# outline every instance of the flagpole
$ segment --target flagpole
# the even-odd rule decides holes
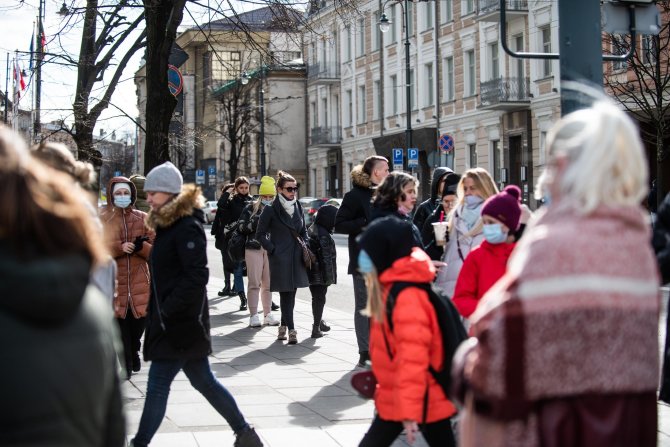
[[[7,124],[8,122],[8,94],[9,72],[9,52],[7,52],[7,56],[6,77],[5,98],[4,99],[4,123]]]
[[[39,0],[38,19],[38,34],[36,42],[37,47],[36,68],[35,100],[35,112],[33,132],[34,142],[39,143],[40,139],[41,129],[40,116],[41,110],[41,75],[43,56],[43,49],[42,45],[43,37],[43,12],[44,14],[43,6],[44,0]]]
[[[18,81],[16,77],[16,71],[18,56],[18,50],[15,50],[15,54],[12,71],[13,69],[13,106],[12,127],[15,132],[18,132],[18,109],[19,95],[18,91],[20,88],[18,85]]]

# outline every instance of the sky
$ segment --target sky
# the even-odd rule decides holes
[[[15,50],[28,53],[39,6],[39,0],[0,0],[0,65],[7,69],[7,56],[9,52],[9,66],[14,62]],[[71,124],[73,120],[72,113],[72,105],[76,83],[76,68],[44,63],[42,71],[41,119],[43,123],[62,119]],[[59,38],[64,48],[77,56],[81,38],[81,29],[76,29],[64,34],[57,33],[62,26],[64,18],[57,13],[63,5],[63,0],[44,0],[46,9],[44,23],[48,52],[60,51],[60,45],[54,39]],[[139,68],[144,51],[140,50],[128,64],[112,98],[112,103],[132,117],[138,116],[136,90],[133,78],[135,71]],[[134,138],[135,128],[134,122],[124,116],[115,108],[110,106],[103,113],[98,121],[95,131],[96,136],[102,129],[107,133],[115,131],[118,138],[128,135]],[[32,110],[34,80],[29,68],[30,59],[28,54],[19,54],[19,66],[26,71],[25,81],[29,86],[19,103],[21,109]],[[189,7],[194,18],[202,24],[220,17],[210,17],[207,12],[196,10],[193,4]],[[13,94],[12,68],[9,68],[9,86],[4,78],[0,84],[3,91],[7,90],[11,98]],[[180,30],[193,25],[193,20],[186,12]],[[83,5],[85,0],[65,0],[67,5]],[[249,10],[259,6],[238,5],[239,10]]]

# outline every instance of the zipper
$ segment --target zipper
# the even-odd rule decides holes
[[[127,303],[124,318],[127,316],[127,313],[131,304],[132,298],[131,300],[130,285],[130,255],[126,253],[127,269]],[[128,237],[128,230],[125,213],[125,210],[122,210],[122,219],[124,226],[125,236],[124,240],[127,241]]]

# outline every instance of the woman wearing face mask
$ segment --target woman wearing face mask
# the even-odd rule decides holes
[[[371,221],[388,216],[393,216],[407,222],[412,223],[414,240],[419,247],[423,247],[420,231],[412,222],[411,217],[411,213],[417,201],[417,187],[418,183],[417,179],[407,173],[395,171],[389,174],[376,189],[371,212]]]
[[[509,185],[501,192],[489,198],[482,207],[482,217],[484,241],[479,246],[472,250],[465,260],[457,280],[454,294],[452,298],[454,304],[463,317],[468,318],[475,310],[481,298],[506,272],[507,262],[515,246],[515,233],[520,224],[521,210],[519,199],[521,195],[520,189],[514,185]]]
[[[140,340],[144,331],[150,288],[150,277],[147,260],[151,251],[154,235],[144,225],[145,213],[136,209],[134,205],[137,198],[136,186],[126,177],[113,177],[108,184],[108,204],[102,212],[101,216],[108,248],[117,264],[117,286],[114,307],[115,316],[119,325],[123,343],[127,378],[130,378],[131,374],[140,370],[141,366],[139,353],[140,349]]]
[[[245,247],[245,260],[247,268],[248,288],[248,307],[250,314],[250,327],[261,327],[261,320],[258,311],[259,297],[263,308],[263,325],[276,326],[280,323],[272,313],[272,297],[270,289],[270,270],[267,252],[255,237],[260,216],[265,206],[271,206],[276,194],[274,178],[263,175],[259,189],[259,198],[245,207],[238,221],[237,230],[242,234],[247,236]]]
[[[294,325],[293,312],[297,288],[309,286],[308,276],[303,261],[302,248],[297,239],[300,238],[307,243],[307,237],[302,208],[297,200],[298,185],[294,177],[283,171],[279,171],[277,175],[277,195],[271,205],[264,208],[260,216],[256,232],[256,238],[269,255],[270,277],[270,291],[280,292],[281,320],[278,333],[278,340],[286,340],[288,331],[288,344],[297,344],[297,332]]]
[[[447,264],[445,268],[440,269],[435,284],[445,293],[449,296],[453,296],[457,278],[464,261],[472,249],[478,246],[485,239],[482,232],[483,226],[481,218],[481,211],[484,201],[498,192],[495,182],[487,171],[482,168],[474,168],[466,171],[462,176],[457,188],[458,201],[455,210],[451,214],[449,220],[449,237],[442,260]]]

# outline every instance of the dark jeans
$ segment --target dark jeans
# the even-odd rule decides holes
[[[129,308],[125,319],[116,318],[120,330],[124,353],[125,368],[129,373],[132,369],[134,355],[138,357],[141,345],[141,338],[145,328],[145,317],[137,318],[133,316],[132,312]]]
[[[314,323],[316,325],[318,325],[322,319],[324,307],[325,305],[328,286],[322,285],[310,285],[309,288],[311,293],[312,299],[312,308]]]
[[[280,292],[281,324],[283,326],[287,326],[289,330],[294,329],[294,323],[293,314],[295,302],[296,290],[289,292]]]
[[[146,399],[138,430],[133,442],[135,447],[142,447],[147,446],[158,429],[164,417],[171,384],[178,372],[182,369],[195,389],[201,393],[208,401],[225,419],[236,434],[247,428],[248,426],[233,397],[213,375],[207,357],[193,360],[152,360],[148,378]]]
[[[225,254],[223,250],[220,250],[222,256],[224,276],[224,281],[225,287],[230,287],[230,274],[231,276],[232,272],[230,269],[226,268],[226,263],[227,263],[229,258],[228,258],[227,254]]]
[[[352,276],[353,280],[355,304],[354,324],[359,353],[369,351],[369,318],[361,314],[361,311],[365,309],[367,304],[367,291],[364,278],[360,273],[354,273]]]
[[[238,262],[240,263],[236,263],[235,268],[233,272],[234,282],[234,291],[238,293],[245,292],[243,279],[244,271],[243,262]]]
[[[403,430],[403,426],[401,422],[391,421],[386,421],[376,416],[360,444],[359,447],[388,447],[393,443]],[[419,426],[422,434],[430,447],[456,447],[456,443],[452,428],[450,419],[444,419],[436,422]]]

